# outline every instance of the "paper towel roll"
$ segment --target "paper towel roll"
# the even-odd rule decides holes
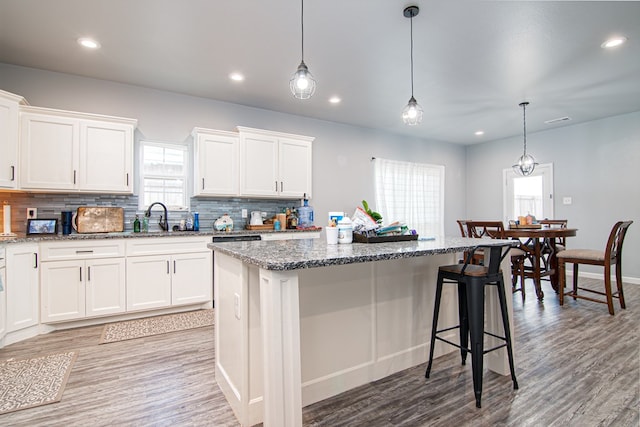
[[[11,209],[10,205],[4,203],[3,208],[3,234],[11,234]]]

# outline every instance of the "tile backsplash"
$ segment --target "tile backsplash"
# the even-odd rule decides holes
[[[24,233],[26,229],[27,208],[37,208],[37,217],[42,218],[55,218],[59,219],[62,211],[74,211],[81,206],[107,206],[124,208],[125,231],[131,231],[133,227],[133,221],[137,213],[141,218],[144,212],[138,208],[138,196],[134,195],[71,194],[6,192],[0,191],[0,209],[5,203],[11,205],[11,224],[12,232],[19,233]],[[258,211],[267,212],[267,218],[280,212],[282,208],[300,205],[300,200],[229,198],[194,198],[190,198],[190,211],[199,213],[200,229],[204,231],[210,231],[213,227],[213,222],[222,215],[227,214],[232,217],[235,229],[243,228],[249,219],[242,218],[242,209],[247,209],[249,217],[251,211]],[[168,213],[170,227],[178,223],[187,213],[172,211]],[[158,229],[157,224],[161,210],[155,207],[150,220],[150,230]],[[3,226],[0,220],[0,228]]]

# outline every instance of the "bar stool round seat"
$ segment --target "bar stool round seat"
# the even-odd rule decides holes
[[[481,408],[483,360],[483,354],[506,347],[510,371],[514,389],[519,389],[515,373],[511,336],[506,302],[505,287],[500,264],[512,246],[508,244],[502,245],[479,245],[467,254],[465,264],[444,265],[439,267],[428,365],[424,377],[429,378],[431,372],[435,345],[437,339],[460,349],[461,353],[462,365],[466,364],[467,354],[471,352],[473,381],[476,407]],[[439,330],[437,329],[443,284],[457,284],[458,292],[459,325]],[[485,286],[497,286],[504,336],[500,336],[489,332],[484,331]],[[456,344],[439,335],[453,329],[459,329],[460,344]],[[473,264],[474,254],[479,250],[489,255],[488,265],[481,265]],[[484,350],[484,337],[485,333],[504,342],[490,349]],[[469,337],[471,344],[469,348]]]

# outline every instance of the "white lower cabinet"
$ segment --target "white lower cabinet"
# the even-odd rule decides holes
[[[7,333],[13,332],[39,324],[39,276],[38,243],[33,243],[9,245],[6,249],[6,279]]]
[[[167,307],[171,305],[171,269],[169,257],[162,255],[151,256],[127,257],[127,311],[143,310],[157,308]]]
[[[212,253],[207,247],[210,238],[205,237],[176,237],[173,238],[133,239],[127,243],[127,311],[143,310],[212,301]]]
[[[4,337],[6,333],[6,290],[5,286],[6,282],[6,277],[5,270],[6,260],[5,249],[0,247],[0,343]]]
[[[123,257],[115,258],[95,259],[72,261],[43,262],[41,268],[41,318],[43,323],[70,320],[121,313],[125,312],[125,262]]]

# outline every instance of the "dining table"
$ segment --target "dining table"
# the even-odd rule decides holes
[[[521,240],[520,247],[525,253],[527,258],[531,263],[531,275],[534,280],[535,289],[537,297],[540,301],[545,297],[541,287],[541,281],[543,277],[549,277],[553,289],[558,293],[559,279],[556,239],[576,236],[578,229],[572,228],[552,228],[544,226],[533,225],[529,227],[521,226],[514,228],[510,227],[504,230],[504,237]]]

